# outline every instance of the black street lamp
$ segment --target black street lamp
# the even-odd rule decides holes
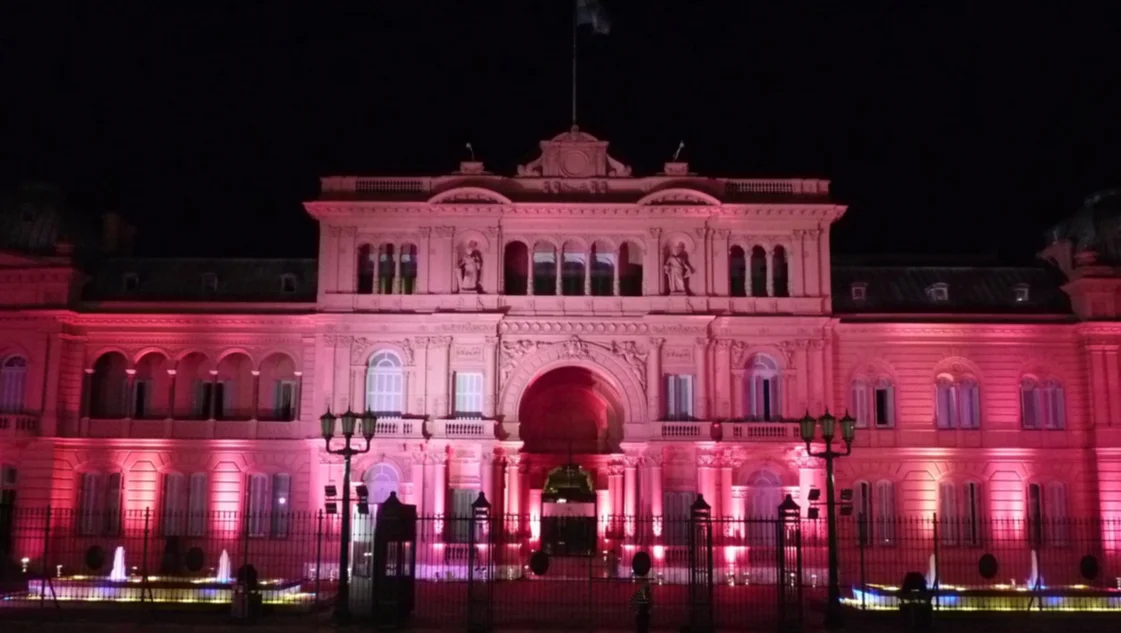
[[[369,411],[361,415],[357,415],[349,410],[341,416],[335,416],[329,410],[320,418],[322,434],[328,454],[341,455],[344,461],[342,518],[339,563],[339,577],[334,616],[338,623],[348,623],[351,618],[349,599],[349,559],[351,535],[350,480],[351,460],[353,456],[369,452],[375,428],[376,417]],[[356,422],[361,419],[361,432],[366,441],[365,447],[361,449],[351,447],[351,441],[355,433]],[[335,432],[336,419],[341,422],[341,429],[345,444],[340,449],[332,449],[330,444]]]
[[[816,419],[807,412],[806,416],[800,420],[800,433],[810,456],[824,459],[826,467],[826,487],[828,566],[828,600],[824,624],[827,629],[834,630],[844,627],[840,598],[838,549],[836,527],[836,506],[834,490],[834,460],[850,455],[855,432],[855,421],[847,412],[840,421],[841,437],[845,445],[844,452],[837,451],[832,448],[838,420],[827,411],[824,415]],[[820,452],[814,452],[810,449],[819,425],[826,448]]]

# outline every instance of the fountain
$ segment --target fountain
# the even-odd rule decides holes
[[[118,546],[115,551],[114,555],[113,566],[109,578],[110,581],[117,582],[125,582],[127,579],[127,573],[125,565],[124,549],[123,546]]]
[[[1038,553],[1034,548],[1031,552],[1031,572],[1026,585],[1029,590],[1037,590],[1043,588],[1043,579],[1039,573],[1039,568]]]
[[[932,553],[929,559],[928,571],[925,578],[927,587],[933,589],[938,580],[937,573],[936,555]]]
[[[230,569],[230,558],[227,550],[223,549],[220,556],[216,580],[220,583],[227,584],[231,582]]]

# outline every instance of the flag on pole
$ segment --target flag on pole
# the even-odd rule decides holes
[[[606,11],[599,0],[576,0],[576,21],[577,25],[591,25],[594,33],[601,35],[606,35],[610,33],[611,24]]]

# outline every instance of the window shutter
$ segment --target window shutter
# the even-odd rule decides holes
[[[190,476],[188,496],[188,515],[187,532],[188,536],[201,536],[205,534],[206,530],[208,486],[208,476],[204,473],[195,473]]]
[[[1051,411],[1049,416],[1050,428],[1057,429],[1061,429],[1065,428],[1065,394],[1062,385],[1054,384],[1051,390]]]
[[[882,481],[877,484],[877,508],[879,515],[879,519],[878,523],[879,527],[878,540],[884,544],[889,544],[893,541],[895,508],[895,504],[893,484],[887,481]]]
[[[939,528],[941,532],[941,542],[948,545],[956,544],[959,522],[959,516],[957,510],[957,503],[954,484],[949,482],[942,482],[939,486]]]
[[[119,473],[111,473],[106,479],[104,508],[105,512],[104,534],[110,536],[115,536],[120,533],[121,517],[122,475]]]
[[[866,428],[868,419],[866,385],[864,381],[860,379],[854,379],[851,386],[851,405],[858,428]]]
[[[287,474],[275,474],[272,480],[272,506],[271,529],[273,538],[284,538],[288,536],[288,522],[291,500],[291,476]]]
[[[960,428],[966,428],[975,429],[980,427],[981,410],[979,396],[979,386],[974,382],[970,381],[964,385],[964,389],[966,397],[965,406],[963,410],[963,423]]]
[[[81,475],[81,496],[79,504],[80,514],[80,520],[79,527],[82,535],[93,535],[97,533],[102,518],[101,505],[101,485],[99,473],[88,472]]]
[[[937,427],[941,429],[946,429],[953,428],[953,391],[951,385],[945,382],[940,381],[936,387],[936,405]]]
[[[1026,429],[1033,429],[1039,427],[1038,413],[1036,403],[1037,389],[1032,381],[1025,379],[1021,384],[1021,391],[1022,426]]]
[[[871,490],[869,482],[859,481],[854,483],[854,507],[857,514],[857,528],[856,537],[859,544],[867,545],[871,544],[873,527],[873,514],[871,502]]]
[[[177,536],[182,535],[185,515],[185,478],[179,473],[168,473],[163,476],[162,506],[163,510],[161,525],[164,536]]]
[[[981,541],[982,502],[981,497],[981,485],[976,482],[969,482],[965,484],[963,506],[965,514],[963,524],[963,542],[969,545],[979,545]]]
[[[683,386],[684,388],[682,401],[684,406],[684,414],[687,419],[692,419],[694,415],[694,400],[693,377],[688,375],[682,377]]]
[[[247,510],[249,514],[247,520],[249,535],[255,537],[265,536],[265,517],[268,506],[268,478],[262,474],[250,475],[248,482],[249,493]]]
[[[1058,482],[1053,482],[1047,485],[1046,492],[1047,496],[1044,506],[1044,519],[1046,523],[1045,529],[1051,544],[1058,546],[1067,545],[1067,502],[1065,485]]]

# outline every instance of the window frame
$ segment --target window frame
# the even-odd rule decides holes
[[[400,356],[393,350],[383,349],[374,353],[367,364],[365,400],[365,408],[380,417],[400,417],[404,412],[406,392],[404,364]]]
[[[695,419],[695,376],[691,374],[679,373],[681,374],[663,374],[663,387],[665,391],[663,399],[663,418],[670,421],[686,421]]]
[[[453,399],[454,405],[453,416],[459,418],[479,418],[483,416],[486,392],[484,371],[479,370],[455,371],[453,378]]]

